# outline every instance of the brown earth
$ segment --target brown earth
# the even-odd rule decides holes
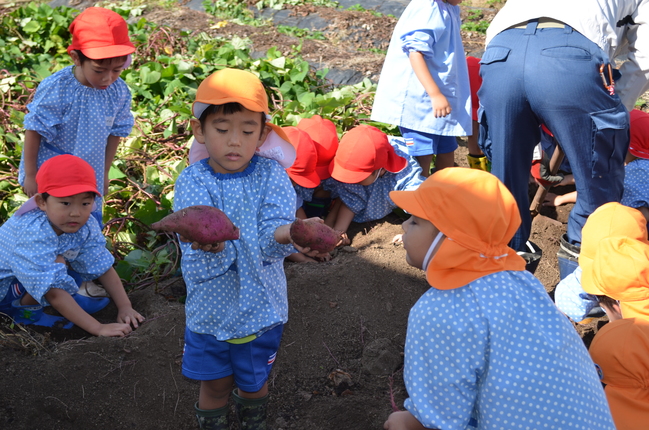
[[[421,271],[407,265],[403,247],[390,242],[401,230],[401,219],[393,214],[379,221],[351,227],[352,247],[337,250],[333,259],[327,263],[307,264],[286,263],[290,312],[278,358],[270,378],[269,424],[271,429],[326,430],[378,430],[394,407],[401,407],[406,396],[402,375],[402,355],[409,309],[428,287]],[[174,429],[197,429],[192,411],[198,396],[198,382],[182,377],[180,369],[183,348],[184,306],[176,300],[184,293],[182,278],[170,278],[156,286],[130,294],[134,307],[147,317],[147,322],[125,339],[88,337],[81,329],[62,331],[10,325],[8,321],[0,322],[0,429]],[[532,240],[543,249],[544,255],[536,274],[551,295],[558,278],[555,256],[570,206],[547,209],[534,222]],[[305,40],[302,53],[331,64],[357,67],[371,75],[380,73],[382,55],[334,47],[333,43]],[[345,28],[358,28],[360,22],[386,31],[359,36],[358,46],[362,46],[364,36],[389,41],[394,18],[378,18],[366,12],[331,11],[340,35]],[[228,25],[221,33],[248,35],[258,51],[273,45],[289,52],[295,40],[265,29]],[[177,13],[151,11],[146,18],[176,26],[206,29],[214,18],[181,8]],[[605,318],[578,329],[587,344],[599,326],[605,324]],[[111,305],[95,316],[102,322],[110,322],[117,312]],[[457,165],[466,166],[466,146],[461,146],[456,155]],[[308,13],[308,8],[296,8],[296,13]]]

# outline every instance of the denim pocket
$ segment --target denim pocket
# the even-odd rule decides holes
[[[507,58],[511,50],[510,48],[499,46],[489,46],[485,51],[480,61],[480,64],[490,64],[496,62],[504,62]]]
[[[617,105],[619,106],[590,114],[593,126],[592,131],[592,177],[601,177],[609,173],[612,168],[623,165],[629,140],[629,115],[623,104]]]
[[[559,46],[541,50],[541,55],[547,57],[557,58],[562,59],[573,60],[590,61],[592,57],[591,53],[587,50],[583,48],[579,47],[571,46]]]

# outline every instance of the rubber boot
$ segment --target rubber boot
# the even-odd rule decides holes
[[[229,409],[227,405],[218,409],[206,410],[199,409],[197,401],[194,406],[198,423],[201,430],[229,430],[229,424],[227,414]]]
[[[232,393],[235,404],[237,417],[241,430],[267,430],[266,415],[266,411],[268,400],[268,395],[257,399],[249,399],[243,398],[238,395],[238,389],[234,389]]]
[[[542,255],[542,251],[537,245],[530,241],[527,241],[525,246],[527,250],[523,251],[519,251],[516,253],[525,259],[526,265],[525,269],[529,272],[533,274],[538,266]]]
[[[566,235],[565,234],[560,237],[560,248],[557,254],[560,279],[562,280],[574,271],[578,266],[578,259],[580,251],[580,247],[569,243]]]
[[[475,169],[482,170],[490,173],[491,168],[491,164],[485,155],[475,156],[476,155],[467,154],[467,160],[470,168]]]

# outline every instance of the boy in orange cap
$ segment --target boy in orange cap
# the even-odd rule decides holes
[[[447,168],[432,175],[416,191],[398,191],[390,193],[392,201],[413,216],[403,224],[403,242],[408,263],[425,271],[430,288],[412,308],[409,317],[405,348],[404,378],[409,397],[405,402],[406,411],[391,413],[384,426],[388,430],[421,429],[510,428],[615,429],[605,397],[593,364],[583,343],[568,320],[557,310],[540,282],[525,269],[525,262],[508,244],[521,222],[515,199],[496,177],[484,171],[462,168]]]
[[[649,392],[647,388],[649,381],[649,243],[624,237],[615,237],[603,240],[598,245],[592,268],[592,283],[587,289],[589,293],[596,295],[606,310],[611,322],[598,331],[591,344],[589,351],[598,368],[602,383],[606,384],[605,391],[617,430],[636,430],[645,429],[649,420]]]
[[[332,192],[332,198],[336,199],[324,223],[343,234],[343,245],[347,245],[351,242],[345,233],[352,221],[359,223],[380,219],[390,213],[396,206],[389,197],[390,192],[396,190],[408,190],[417,188],[423,180],[421,167],[415,158],[408,155],[402,138],[388,136],[377,128],[369,125],[360,125],[348,131],[341,139],[338,150],[330,165],[331,178],[324,182],[324,188]]]
[[[266,407],[268,400],[268,376],[275,360],[288,314],[287,285],[283,265],[285,257],[296,252],[290,236],[290,225],[294,221],[296,196],[285,169],[295,161],[295,150],[282,129],[268,122],[268,101],[264,86],[252,72],[233,69],[222,69],[212,74],[199,85],[192,109],[194,115],[191,124],[196,146],[206,152],[207,158],[200,157],[181,173],[175,185],[174,211],[196,205],[214,206],[223,211],[240,230],[240,239],[212,245],[182,242],[182,270],[187,289],[185,343],[182,371],[185,376],[201,381],[199,398],[194,407],[201,429],[228,429],[228,399],[232,396],[242,429],[266,429]]]
[[[59,155],[45,161],[37,173],[38,193],[20,208],[0,229],[0,297],[4,298],[0,304],[0,312],[10,315],[19,323],[62,327],[66,325],[68,320],[95,336],[124,336],[145,319],[133,309],[119,277],[113,268],[114,258],[106,248],[104,236],[96,219],[90,216],[95,198],[99,193],[96,184],[95,172],[87,162],[73,155]],[[101,324],[89,314],[106,305],[109,299],[92,299],[78,295],[78,284],[67,273],[68,264],[85,280],[98,278],[113,299],[118,309],[117,322],[112,324]],[[65,319],[42,313],[45,305],[52,305]]]
[[[579,265],[576,270],[560,281],[554,291],[555,301],[558,308],[574,321],[584,324],[588,323],[592,317],[602,317],[603,313],[595,296],[586,292],[592,289],[593,280],[592,273],[593,263],[599,243],[603,240],[612,237],[626,237],[638,240],[647,241],[647,233],[646,220],[640,211],[616,202],[610,202],[601,206],[590,215],[582,231],[582,242],[581,251],[578,257]]]
[[[73,40],[67,50],[74,64],[63,69],[44,79],[39,85],[32,100],[27,106],[28,113],[24,117],[25,136],[18,178],[26,194],[30,197],[37,193],[38,185],[36,179],[37,171],[46,160],[61,154],[73,154],[87,161],[93,168],[100,193],[95,199],[96,205],[93,214],[102,225],[102,196],[108,192],[108,174],[121,139],[129,135],[135,122],[131,112],[131,93],[127,85],[120,77],[121,72],[130,65],[135,47],[129,38],[127,22],[117,13],[101,7],[89,7],[75,18],[69,28]],[[89,281],[82,285],[80,293],[90,295],[99,295],[105,292]]]
[[[297,191],[305,194],[305,198],[303,206],[306,216],[311,217],[325,217],[331,203],[331,193],[323,188],[322,182],[330,178],[329,166],[335,155],[339,145],[339,140],[336,127],[333,122],[318,115],[315,115],[310,118],[303,118],[298,123],[297,128],[306,132],[311,138],[315,146],[317,153],[317,161],[315,170],[320,179],[320,184],[315,189],[307,191],[303,190]]]

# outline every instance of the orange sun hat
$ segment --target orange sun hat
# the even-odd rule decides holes
[[[329,166],[336,153],[339,145],[339,141],[335,123],[318,115],[315,115],[310,118],[301,119],[296,127],[308,133],[315,145],[317,152],[317,160],[316,171],[322,181],[331,177],[329,170]]]
[[[437,172],[427,179],[415,191],[391,191],[390,197],[396,205],[413,215],[428,220],[447,237],[431,260],[426,271],[427,280],[432,287],[441,290],[447,290],[461,287],[479,278],[498,271],[510,270],[521,271],[525,269],[525,260],[507,245],[520,225],[521,219],[515,199],[503,183],[491,174],[480,170],[457,167],[450,167]]]
[[[630,113],[630,137],[629,152],[638,158],[649,159],[649,114],[637,109],[633,109]]]
[[[73,50],[79,50],[88,58],[97,60],[125,56],[133,53],[136,49],[129,37],[127,23],[118,13],[101,7],[89,7],[76,17],[70,25],[69,30],[72,36],[72,43],[67,49],[68,54]]]
[[[607,324],[597,332],[589,348],[589,352],[599,371],[601,381],[606,384],[605,392],[616,428],[628,430],[645,430],[649,421],[649,359],[649,324],[645,321],[634,318],[625,318]]]
[[[603,295],[593,284],[593,263],[599,243],[606,238],[620,236],[647,241],[647,221],[639,210],[625,206],[616,202],[609,202],[596,209],[588,218],[582,230],[582,241],[580,253],[578,260],[582,270],[581,285],[585,292],[596,295]]]
[[[336,154],[329,167],[331,175],[337,181],[351,184],[360,182],[367,178],[373,171],[383,168],[392,173],[397,173],[406,167],[408,161],[403,157],[399,156],[390,144],[386,134],[375,127],[367,125],[360,125],[353,128],[343,135]]]
[[[289,126],[282,128],[296,149],[296,158],[292,166],[286,169],[290,178],[299,185],[306,188],[315,188],[320,185],[320,178],[316,171],[316,167],[318,154],[314,143],[309,135],[305,131],[301,130],[296,127]]]
[[[649,320],[649,243],[626,237],[612,237],[603,240],[599,243],[593,263],[592,276],[592,287],[585,291],[591,294],[608,296],[619,302],[621,311],[624,318],[637,318]]]

